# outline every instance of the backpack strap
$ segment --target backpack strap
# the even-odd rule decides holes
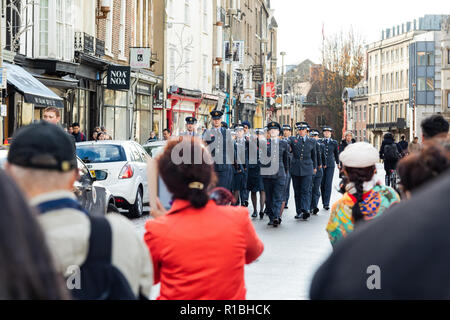
[[[112,259],[112,232],[110,224],[105,217],[96,217],[88,216],[90,221],[91,227],[91,231],[89,241],[89,250],[87,258],[84,264],[88,264],[94,262],[111,263]]]

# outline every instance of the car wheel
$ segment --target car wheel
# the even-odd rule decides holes
[[[141,189],[138,189],[138,192],[137,192],[135,201],[133,205],[130,205],[129,212],[130,217],[134,218],[138,218],[142,216],[143,214],[143,206],[142,193]]]

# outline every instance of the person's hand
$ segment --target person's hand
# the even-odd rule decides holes
[[[317,174],[317,169],[314,169],[313,171],[315,176],[316,172]]]
[[[156,208],[150,208],[150,215],[155,218],[157,218],[163,216],[167,214],[167,210],[164,208],[159,199],[160,198],[156,198]]]
[[[326,165],[322,167],[325,169],[328,167]]]
[[[322,168],[322,165],[321,165],[317,168],[320,169]]]

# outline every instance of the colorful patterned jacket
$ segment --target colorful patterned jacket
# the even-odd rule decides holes
[[[332,245],[334,246],[337,241],[353,231],[354,225],[352,218],[352,209],[357,200],[353,195],[348,192],[346,192],[341,199],[334,203],[326,230],[327,231]],[[400,201],[400,197],[394,189],[383,185],[375,185],[371,190],[364,193],[363,196],[363,201],[361,204],[361,211],[364,216],[364,220],[371,220],[383,214],[385,210],[391,206],[391,205]]]

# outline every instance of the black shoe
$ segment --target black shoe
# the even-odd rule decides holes
[[[302,215],[301,213],[297,213],[295,217],[295,219],[301,219]]]
[[[280,218],[278,218],[278,221],[281,226],[282,219]]]
[[[288,207],[289,206],[285,205],[284,209],[288,209]]]
[[[313,216],[314,215],[318,215],[316,214],[320,211],[319,210],[318,208],[314,208],[312,211]]]
[[[248,205],[248,201],[243,201],[242,204],[243,207],[248,207],[249,203]]]
[[[330,209],[329,206],[324,206],[324,209],[328,211]]]
[[[305,221],[310,217],[310,213],[306,211],[304,211],[302,215],[302,219]]]
[[[264,212],[261,211],[259,214],[261,221],[264,217]]]
[[[255,212],[257,211],[253,212],[252,217],[255,218],[258,216],[257,212]]]
[[[274,219],[273,224],[274,227],[278,227],[278,226],[280,223],[278,219]]]
[[[268,224],[268,226],[273,226],[274,225],[274,221],[272,220],[270,220]]]

